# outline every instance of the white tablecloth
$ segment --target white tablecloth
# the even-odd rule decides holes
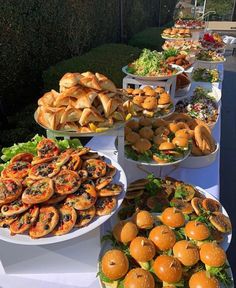
[[[40,288],[77,288],[81,287],[94,288],[100,287],[96,277],[97,263],[100,247],[100,230],[97,229],[77,239],[75,239],[53,245],[31,247],[11,244],[0,241],[0,288],[23,288],[27,287]],[[205,168],[197,169],[191,169],[179,168],[171,171],[172,168],[168,168],[168,175],[199,186],[205,189],[219,199],[219,154],[217,159],[212,165]],[[88,144],[92,149],[107,153],[107,155],[116,159],[117,155],[114,151],[116,149],[114,144],[115,140],[115,136],[101,136],[92,139]],[[146,173],[131,162],[125,161],[123,167],[126,173],[129,182],[141,177],[145,177]],[[214,129],[214,136],[217,141],[220,141],[220,118]],[[159,170],[155,168],[143,168],[158,175]],[[162,174],[167,172],[165,169]]]

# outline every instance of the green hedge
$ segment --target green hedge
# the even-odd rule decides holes
[[[61,77],[67,72],[83,72],[87,71],[98,72],[102,73],[110,77],[118,87],[122,87],[122,80],[124,76],[123,71],[122,73],[121,68],[138,57],[141,51],[140,49],[130,46],[122,44],[106,44],[99,47],[95,48],[81,56],[76,57],[60,62],[46,70],[43,74],[44,85],[45,91],[51,90],[53,88],[57,90],[59,88],[58,84]]]
[[[3,96],[9,107],[15,107],[16,111],[27,103],[31,102],[35,102],[39,95],[42,86],[41,77],[42,71],[48,67],[64,59],[79,55],[92,48],[105,43],[118,42],[121,40],[120,7],[121,0],[38,0],[5,0],[1,2],[0,18],[1,17],[0,27],[1,35],[1,62],[0,96]],[[159,1],[155,0],[122,0],[123,6],[123,36],[124,40],[128,40],[133,34],[151,26],[157,26],[159,22]],[[171,16],[167,9],[161,8],[162,20]],[[168,1],[168,5],[172,6],[172,0]]]

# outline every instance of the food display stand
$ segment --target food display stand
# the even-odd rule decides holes
[[[0,286],[6,288],[15,287],[19,288],[27,286],[37,288],[47,287],[48,288],[74,288],[82,287],[95,288],[100,287],[96,277],[97,271],[98,260],[100,249],[100,240],[105,231],[109,230],[109,225],[110,219],[105,224],[82,236],[74,239],[52,245],[32,246],[17,245],[0,241]],[[220,162],[220,157],[219,152],[215,162],[211,165],[207,167],[198,169],[189,169],[176,166],[171,166],[164,168],[141,166],[127,161],[124,157],[124,136],[123,127],[104,136],[97,136],[91,139],[86,145],[93,149],[107,154],[107,155],[120,163],[124,169],[129,183],[134,180],[144,177],[149,173],[153,173],[157,176],[164,176],[168,175],[187,182],[201,187],[219,199],[220,175],[219,176]],[[213,134],[217,142],[220,142],[220,133],[221,121],[220,117],[214,129]],[[116,148],[115,141],[118,136],[118,147]],[[48,132],[49,137],[56,136]],[[223,70],[223,65],[220,65],[219,69]],[[217,87],[222,88],[221,82]],[[124,84],[128,80],[126,76]]]

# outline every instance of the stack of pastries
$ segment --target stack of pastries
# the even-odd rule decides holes
[[[104,75],[97,73],[86,72],[84,73],[66,73],[60,80],[59,84],[60,88],[59,92],[52,90],[44,94],[38,101],[39,106],[36,112],[35,117],[37,122],[47,128],[53,130],[73,131],[81,133],[101,132],[111,127],[117,122],[126,120],[123,107],[123,102],[120,96],[122,93],[118,91],[113,82]]]
[[[89,224],[95,216],[101,216],[109,214],[115,209],[117,202],[116,196],[120,194],[123,190],[122,186],[112,181],[116,173],[116,169],[113,165],[106,163],[102,157],[96,152],[91,152],[89,148],[85,147],[74,149],[71,148],[61,151],[57,145],[53,140],[44,138],[37,146],[37,157],[30,153],[20,153],[12,158],[9,165],[1,172],[0,183],[0,205],[1,209],[0,218],[0,227],[9,228],[12,235],[26,233],[32,238],[40,238],[52,233],[51,235],[59,236],[69,233],[74,227],[79,228]]]

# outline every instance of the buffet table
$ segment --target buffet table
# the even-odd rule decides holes
[[[98,260],[100,249],[100,236],[110,227],[108,222],[99,229],[98,228],[81,237],[64,242],[51,245],[31,246],[16,245],[0,241],[0,288],[22,288],[29,287],[40,288],[45,287],[49,288],[76,287],[88,287],[95,288],[100,286],[96,277]],[[158,176],[171,176],[201,187],[219,199],[219,186],[220,177],[219,173],[220,167],[220,157],[219,152],[216,161],[211,165],[205,168],[197,169],[189,169],[172,166],[163,169],[152,167],[139,166],[122,158],[122,165],[127,175],[128,183],[132,181],[146,176],[149,171]],[[116,136],[99,136],[94,138],[86,145],[93,149],[100,151],[117,160],[117,154],[115,142]],[[220,117],[214,129],[213,135],[217,142],[220,142],[220,129],[221,121]],[[219,69],[224,70],[222,65]],[[219,87],[221,90],[221,83]]]

